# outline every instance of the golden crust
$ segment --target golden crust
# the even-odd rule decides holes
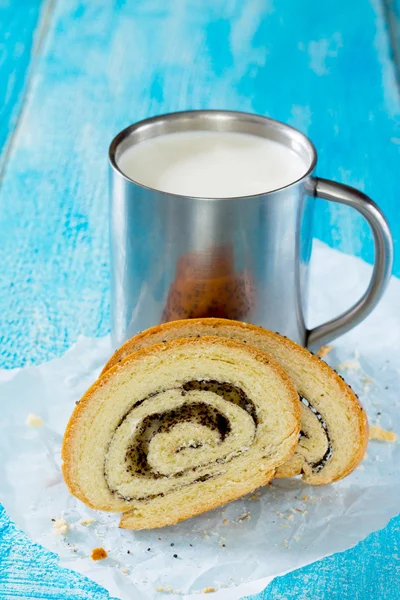
[[[145,529],[153,529],[165,526],[173,525],[177,523],[203,513],[214,509],[221,505],[226,504],[254,491],[254,490],[267,484],[275,476],[275,470],[270,470],[260,475],[257,481],[252,480],[243,482],[239,485],[235,486],[235,489],[228,492],[224,491],[223,495],[216,497],[211,501],[204,501],[202,496],[201,483],[196,486],[196,490],[199,500],[195,508],[187,506],[180,506],[176,511],[170,510],[168,515],[160,514],[154,507],[147,515],[139,516],[135,510],[124,512],[121,516],[119,527],[125,529],[132,529],[136,530]]]
[[[112,356],[103,368],[102,375],[115,365],[124,360],[126,356],[151,343],[153,339],[163,332],[166,336],[170,333],[184,329],[193,328],[193,335],[199,334],[202,327],[213,327],[218,335],[218,330],[228,327],[240,328],[244,334],[255,334],[276,342],[295,355],[307,360],[313,366],[328,380],[334,381],[348,401],[348,410],[352,412],[358,424],[358,436],[360,441],[358,451],[353,454],[352,458],[334,477],[324,478],[323,471],[317,476],[305,472],[302,480],[314,484],[324,484],[339,480],[351,473],[363,459],[368,443],[368,421],[364,410],[356,395],[339,374],[334,371],[329,365],[306,349],[287,338],[258,326],[231,320],[215,318],[196,318],[169,322],[151,328],[138,334],[123,344]],[[298,467],[299,463],[293,458],[288,464],[280,466],[277,476],[282,477],[290,477],[301,474]]]
[[[147,357],[163,352],[167,349],[176,348],[195,344],[202,345],[216,344],[243,350],[250,354],[258,361],[264,364],[272,366],[279,375],[291,401],[294,419],[297,423],[296,434],[293,438],[293,445],[289,452],[294,453],[297,443],[297,436],[300,429],[300,410],[297,393],[290,378],[275,359],[259,349],[229,338],[214,336],[203,336],[199,338],[182,338],[163,343],[147,346],[120,359],[97,379],[87,391],[75,407],[68,424],[64,436],[61,455],[62,459],[62,470],[65,482],[73,495],[92,508],[99,508],[86,498],[74,477],[74,448],[75,426],[80,420],[85,418],[85,409],[90,404],[98,389],[112,379],[116,373],[126,365],[143,360]],[[237,498],[247,492],[238,492],[235,496],[227,498],[226,502]],[[250,491],[264,484],[260,483],[252,483]],[[266,482],[270,480],[275,471],[266,473],[268,478]],[[209,510],[204,502],[205,508],[195,513],[203,512]],[[127,508],[121,507],[120,511],[123,512]],[[216,504],[216,506],[226,501],[225,500]]]

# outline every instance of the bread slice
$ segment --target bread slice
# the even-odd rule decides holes
[[[150,344],[184,337],[207,336],[220,336],[242,341],[272,355],[294,382],[300,398],[301,414],[301,432],[296,452],[290,460],[277,470],[277,477],[290,477],[303,474],[303,480],[310,484],[327,484],[340,479],[347,475],[357,466],[364,456],[368,440],[368,426],[366,414],[357,397],[343,379],[322,360],[305,349],[285,337],[256,326],[229,320],[208,318],[177,321],[154,327],[130,339],[113,355],[104,368],[104,372],[129,354]]]
[[[244,343],[225,338],[204,336],[161,343],[133,353],[104,373],[85,394],[73,412],[64,437],[62,452],[64,478],[72,494],[94,509],[130,513],[122,516],[121,527],[133,529],[153,528],[175,523],[233,500],[267,483],[275,474],[276,469],[294,454],[300,430],[300,410],[297,393],[290,379],[276,361],[263,352]]]

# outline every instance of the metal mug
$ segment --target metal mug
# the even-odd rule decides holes
[[[346,332],[365,318],[380,300],[390,278],[393,257],[392,240],[387,222],[376,204],[364,194],[356,189],[315,176],[317,153],[311,141],[297,130],[274,120],[248,113],[206,110],[175,113],[154,117],[132,125],[118,134],[110,144],[110,211],[112,336],[114,345],[118,345],[139,331],[164,321],[195,317],[216,316],[250,322],[284,334],[302,345],[313,347],[323,344]],[[262,136],[284,144],[304,157],[309,167],[301,179],[274,191],[246,197],[218,198],[185,197],[152,189],[130,179],[118,168],[118,158],[129,146],[160,135],[195,130],[228,131]],[[307,304],[307,284],[312,242],[312,215],[316,197],[353,207],[366,219],[372,230],[375,246],[375,260],[371,280],[367,290],[358,302],[341,315],[311,330],[307,329],[304,316]]]

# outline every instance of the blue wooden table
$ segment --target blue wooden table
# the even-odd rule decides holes
[[[107,146],[115,133],[132,122],[164,111],[200,108],[226,108],[252,111],[286,121],[311,136],[320,153],[320,174],[361,188],[378,202],[390,220],[397,248],[400,240],[400,217],[398,182],[400,168],[399,31],[397,0],[302,0],[63,0],[0,0],[0,365],[8,369],[42,362],[63,354],[79,335],[102,336],[109,331],[109,281],[107,224]],[[400,519],[394,519],[385,530],[371,535],[355,548],[277,579],[258,598],[280,600],[400,599]],[[0,512],[0,598],[108,599],[106,591],[87,579],[57,566],[57,558],[34,544],[15,528],[4,511]],[[314,233],[329,244],[373,262],[372,238],[365,224],[346,207],[319,202]],[[400,277],[400,252],[393,270]]]

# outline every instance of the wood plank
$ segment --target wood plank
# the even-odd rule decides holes
[[[394,63],[396,71],[396,76],[398,88],[400,88],[400,0],[383,0],[383,11],[384,9],[388,33],[390,38],[392,59]]]
[[[36,35],[40,18],[43,0],[32,0],[29,4],[12,0],[0,0],[0,172],[5,159],[7,142],[15,127],[22,104],[34,51],[35,41],[39,44],[40,36]]]

